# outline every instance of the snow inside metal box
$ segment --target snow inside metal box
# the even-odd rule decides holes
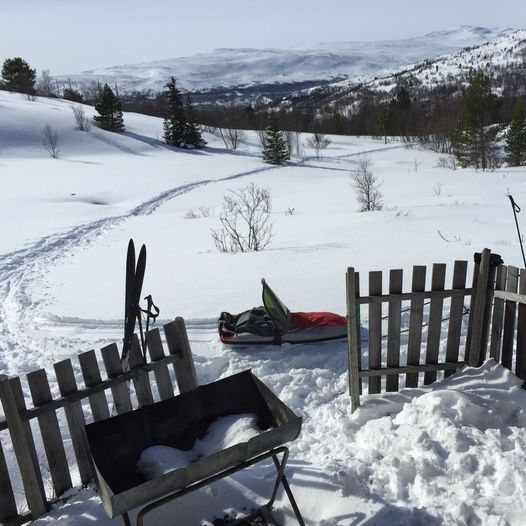
[[[190,391],[170,399],[146,406],[135,411],[85,426],[85,436],[91,458],[94,475],[105,511],[112,518],[128,511],[145,505],[257,456],[296,438],[300,432],[302,420],[291,411],[276,395],[248,370]],[[190,450],[197,439],[202,438],[213,421],[220,417],[245,413],[256,413],[261,433],[246,441],[239,443],[193,462],[186,467],[172,471],[154,479],[147,480],[136,471],[136,465],[143,450],[154,445],[163,445],[184,450]]]

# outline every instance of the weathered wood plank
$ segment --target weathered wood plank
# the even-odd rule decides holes
[[[102,379],[94,350],[90,350],[79,355],[79,361],[81,368],[82,374],[86,387],[91,387],[99,385],[102,383]],[[106,397],[104,392],[103,391],[97,392],[89,396],[89,401],[94,421],[97,421],[109,418],[110,414]]]
[[[42,439],[55,494],[59,496],[72,487],[72,483],[66,456],[63,444],[63,440],[59,426],[57,416],[55,412],[49,412],[38,417],[38,421],[41,432]],[[27,374],[27,378],[33,402],[35,406],[48,403],[52,398],[51,393],[45,369],[40,369]]]
[[[357,322],[356,295],[356,287],[357,277],[354,268],[348,268],[346,275],[346,286],[347,318],[348,348],[349,372],[349,390],[351,401],[351,411],[355,411],[360,405],[359,373],[361,358],[361,352],[359,346],[358,336],[359,326]]]
[[[403,366],[392,368],[387,367],[385,368],[370,370],[363,370],[358,373],[359,377],[371,377],[388,375],[396,373],[404,374],[405,373],[411,373],[416,374],[429,371],[452,370],[460,369],[466,365],[466,362],[461,361],[459,362],[449,363],[445,362],[434,364],[423,364],[415,366]]]
[[[82,430],[85,425],[85,420],[81,405],[79,401],[75,401],[68,404],[64,407],[66,418],[78,468],[82,484],[87,484],[92,478],[88,455],[82,435]],[[78,391],[71,360],[67,359],[54,364],[54,368],[61,396],[66,397]]]
[[[505,305],[505,311],[503,332],[502,353],[501,362],[503,366],[511,370],[512,366],[514,341],[515,334],[516,320],[517,305],[514,301],[506,300]],[[518,278],[519,271],[518,268],[512,266],[508,266],[506,284],[506,290],[509,292],[517,292]]]
[[[154,370],[154,374],[161,401],[162,400],[168,399],[174,396],[173,386],[167,366],[159,366]],[[149,331],[147,335],[147,345],[151,360],[155,362],[162,360],[165,358],[160,332],[157,328]]]
[[[371,303],[369,306],[369,361],[369,369],[377,369],[381,368],[382,330],[382,303]],[[382,271],[374,271],[369,273],[369,296],[382,295]],[[368,388],[368,393],[373,394],[380,393],[381,387],[381,377],[373,377],[369,379]]]
[[[142,368],[145,363],[144,358],[142,354],[141,347],[137,334],[134,334],[130,351],[129,363],[131,371],[135,369],[140,371],[140,374],[133,380],[139,407],[153,403],[153,397],[149,380],[148,372]]]
[[[2,445],[0,440],[0,523],[6,523],[18,517],[18,512],[9,474]]]
[[[470,294],[469,316],[468,321],[468,325],[465,343],[465,354],[464,358],[467,362],[469,358],[469,353],[471,345],[471,338],[473,323],[473,314],[475,303],[475,293],[478,283],[479,276],[480,272],[480,261],[475,256],[474,261],[474,266],[472,280],[472,290]]]
[[[114,343],[101,348],[101,353],[108,378],[115,378],[120,376],[123,374],[123,370],[119,352],[117,345]],[[114,385],[111,389],[114,405],[114,409],[117,414],[121,414],[132,411],[133,407],[130,399],[128,385],[126,384],[121,384],[117,385]]]
[[[180,357],[174,364],[177,382],[179,387],[179,391],[182,393],[195,389],[198,385],[196,370],[183,318],[178,317],[171,323],[164,325],[164,330],[166,339],[170,354]]]
[[[2,378],[0,374],[0,397],[11,436],[13,447],[22,479],[26,499],[31,513],[34,519],[47,511],[47,501],[38,458],[30,424],[28,421],[22,421],[22,415],[26,410],[26,404],[19,376],[8,379],[6,384],[2,386]]]
[[[459,290],[455,289],[449,289],[441,291],[415,291],[398,294],[386,294],[372,297],[368,296],[360,297],[357,301],[360,305],[380,302],[383,303],[400,299],[402,301],[417,300],[421,300],[423,301],[427,299],[438,298],[446,299],[452,297],[469,295],[473,293],[474,288],[463,288]]]
[[[522,379],[526,379],[526,304],[520,303],[518,306],[517,339],[517,348],[515,374]],[[522,295],[526,295],[526,270],[521,268],[520,272],[519,291]]]
[[[436,296],[431,298],[429,319],[427,345],[426,352],[426,364],[437,364],[439,355],[442,324],[443,305],[444,299]],[[432,271],[432,283],[431,285],[432,291],[440,291],[444,290],[445,284],[446,268],[446,264],[434,264]],[[424,384],[429,384],[437,380],[437,375],[436,371],[427,371],[424,376]]]
[[[498,363],[500,361],[503,325],[504,309],[504,300],[497,295],[506,288],[506,284],[507,270],[507,266],[502,265],[498,267],[495,286],[494,301],[491,327],[490,350],[490,357],[495,359]]]
[[[491,252],[488,248],[482,251],[474,302],[472,302],[472,309],[470,310],[471,330],[468,354],[468,362],[471,366],[476,367],[480,366],[485,355],[484,334],[485,329],[484,322],[487,317],[486,313],[488,281],[490,274],[490,266]]]
[[[400,338],[401,316],[402,303],[400,299],[389,301],[388,314],[388,332],[387,355],[387,368],[397,368],[400,364]],[[395,296],[402,293],[403,281],[403,271],[400,269],[390,270],[389,289],[389,294]],[[399,374],[387,375],[386,382],[386,391],[398,391],[399,387]]]
[[[423,314],[424,308],[424,296],[411,299],[411,307],[407,357],[407,365],[420,365]],[[414,266],[412,280],[412,292],[419,292],[424,291],[425,287],[426,270],[426,266]],[[418,387],[418,373],[408,373],[406,376],[406,387]]]
[[[446,362],[454,362],[458,361],[464,312],[464,295],[459,295],[451,298],[446,351]],[[452,286],[455,289],[464,289],[466,284],[468,261],[455,261],[454,268]],[[443,376],[448,377],[455,371],[446,370]]]
[[[355,272],[355,320],[357,333],[356,334],[357,339],[358,359],[358,370],[362,370],[362,331],[361,312],[361,308],[358,300],[360,297],[360,277],[359,272]],[[361,378],[359,378],[358,381],[359,393],[361,397],[362,391],[363,384]]]
[[[526,304],[526,294],[522,294],[504,291],[505,290],[496,290],[494,294],[494,298],[501,300],[506,300],[514,302],[520,304]],[[501,268],[507,268],[505,265]]]

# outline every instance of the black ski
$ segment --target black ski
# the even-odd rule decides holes
[[[142,246],[138,257],[137,264],[135,267],[135,248],[131,239],[128,248],[126,285],[125,300],[126,302],[125,311],[124,336],[121,360],[124,372],[128,370],[129,355],[131,349],[136,320],[141,315],[139,306],[146,265],[146,249],[145,245]]]

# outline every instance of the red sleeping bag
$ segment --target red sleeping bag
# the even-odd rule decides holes
[[[347,322],[345,317],[331,312],[296,312],[291,314],[291,330],[319,327],[336,326],[345,326]]]

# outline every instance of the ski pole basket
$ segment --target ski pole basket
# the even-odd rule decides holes
[[[111,518],[122,514],[126,525],[131,523],[127,511],[143,507],[137,518],[137,526],[142,525],[144,516],[150,511],[181,496],[263,460],[272,458],[278,473],[271,500],[263,507],[269,512],[280,485],[284,486],[299,523],[304,524],[284,474],[288,451],[284,444],[296,438],[300,432],[302,419],[296,415],[250,371],[245,371],[163,401],[145,406],[135,411],[85,426],[85,438],[96,482],[104,508]],[[136,471],[136,465],[143,451],[151,446],[160,445],[189,450],[197,440],[203,437],[212,422],[222,417],[253,412],[262,432],[251,438],[201,458],[183,467],[148,480]],[[277,459],[283,453],[282,460]]]

